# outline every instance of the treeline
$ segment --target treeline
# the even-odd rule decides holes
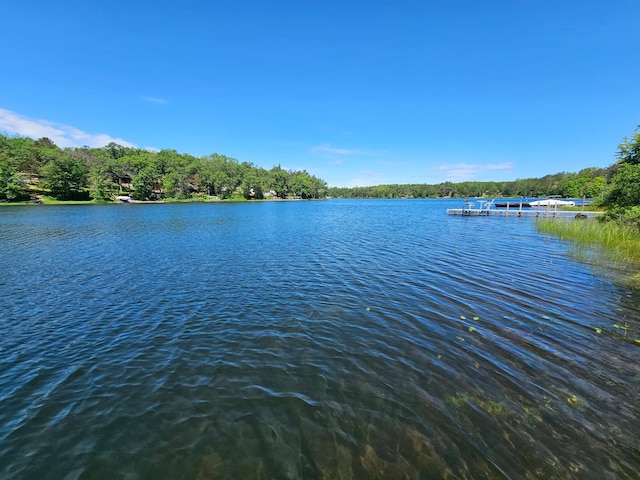
[[[605,169],[592,167],[584,169],[577,173],[559,173],[538,178],[519,179],[514,181],[497,182],[493,181],[487,182],[472,181],[455,183],[451,182],[445,182],[437,184],[406,184],[380,185],[368,187],[341,188],[335,187],[329,188],[328,195],[333,197],[352,198],[428,198],[451,197],[543,197],[551,195],[557,195],[569,198],[580,198],[585,197],[595,199],[600,198],[613,174],[613,167]]]
[[[595,200],[595,205],[606,208],[606,215],[598,218],[604,221],[614,221],[619,224],[633,227],[640,230],[640,125],[630,137],[624,137],[616,153],[617,161],[606,168],[588,167],[577,173],[559,173],[538,178],[519,179],[514,181],[500,182],[445,182],[437,184],[403,184],[347,188],[328,188],[328,195],[333,197],[354,198],[401,198],[476,197],[480,196],[509,198],[559,196],[567,198],[580,198],[585,197]]]
[[[479,196],[512,198],[517,197],[543,197],[555,195],[567,198],[580,198],[585,197],[595,200],[596,206],[606,208],[606,215],[598,218],[604,221],[611,221],[640,230],[640,125],[630,137],[624,137],[616,152],[617,161],[606,168],[588,167],[577,173],[559,173],[538,178],[531,178],[505,182],[462,182],[458,183],[446,182],[431,185],[427,184],[383,185],[367,187],[343,188],[328,188],[328,196],[348,198],[402,198],[475,197]]]
[[[559,173],[542,177],[500,182],[445,182],[437,184],[402,184],[347,188],[333,187],[328,189],[326,182],[304,171],[291,171],[275,166],[269,170],[219,154],[197,157],[172,150],[150,151],[111,143],[101,148],[60,148],[47,138],[33,139],[26,137],[0,135],[0,201],[21,201],[45,194],[61,200],[82,200],[107,201],[124,194],[138,200],[207,198],[215,196],[220,199],[261,199],[271,195],[280,198],[298,197],[306,199],[331,197],[354,198],[426,198],[449,197],[541,197],[553,195],[570,198],[591,198],[610,210],[610,217],[624,218],[637,217],[640,226],[640,126],[630,138],[624,137],[617,153],[617,162],[606,168],[586,168],[577,173]]]
[[[203,197],[261,199],[271,195],[280,198],[296,197],[305,199],[326,198],[327,182],[304,171],[291,171],[275,166],[269,170],[216,153],[201,157],[178,153],[174,150],[163,150],[156,152],[110,143],[102,148],[59,148],[48,137],[35,140],[25,137],[0,135],[0,200],[9,201],[28,200],[38,193],[49,195],[60,200],[91,200],[105,203],[119,196],[127,196],[139,200],[205,198]]]
[[[603,220],[612,220],[618,223],[634,227],[640,230],[640,125],[630,138],[625,136],[617,153],[617,162],[611,166],[611,179],[606,188],[600,203],[607,208],[607,213]]]

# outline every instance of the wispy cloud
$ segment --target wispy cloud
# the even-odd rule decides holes
[[[472,181],[477,181],[484,178],[484,173],[500,171],[507,173],[511,173],[515,166],[514,162],[504,162],[500,163],[479,164],[461,163],[448,163],[435,166],[434,170],[438,175],[446,180],[455,182]]]
[[[166,104],[169,102],[165,99],[156,97],[142,96],[141,99],[146,101],[149,102],[159,104]]]
[[[363,150],[358,149],[354,149],[340,148],[333,147],[329,144],[322,144],[318,146],[314,146],[310,148],[310,152],[314,154],[321,153],[326,153],[340,155],[367,155],[370,153]]]
[[[27,117],[9,110],[0,108],[0,131],[25,136],[36,139],[44,137],[47,137],[60,147],[81,147],[86,145],[90,147],[101,147],[111,142],[130,147],[135,147],[134,143],[128,142],[120,138],[114,138],[107,134],[99,133],[87,133],[75,127],[56,123],[40,119],[35,119]]]
[[[515,167],[515,163],[513,162],[501,162],[503,163],[492,164],[488,164],[484,165],[484,168],[488,170],[503,170],[510,171]]]

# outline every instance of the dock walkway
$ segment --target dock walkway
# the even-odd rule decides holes
[[[504,209],[480,209],[458,208],[447,209],[447,214],[451,215],[472,216],[511,216],[515,217],[570,218],[593,218],[604,213],[602,212],[583,212],[555,210],[533,209],[528,210]]]
[[[476,208],[470,204],[462,208],[451,208],[447,209],[447,214],[451,215],[468,216],[508,216],[521,217],[544,218],[593,218],[603,214],[604,212],[589,211],[559,210],[557,206],[535,207],[529,207],[509,208],[509,204],[504,208],[493,208],[493,202],[486,202],[480,201],[480,208]]]

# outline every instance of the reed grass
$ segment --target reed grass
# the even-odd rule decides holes
[[[604,222],[593,219],[573,220],[565,221],[558,219],[541,219],[536,222],[537,231],[549,234],[592,250],[602,252],[602,255],[585,255],[583,250],[581,255],[577,255],[583,260],[593,263],[600,267],[609,267],[617,271],[623,271],[625,277],[624,282],[635,288],[640,289],[640,230],[633,226],[623,224],[613,221]]]

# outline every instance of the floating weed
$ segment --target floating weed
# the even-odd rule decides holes
[[[509,412],[505,412],[504,406],[501,402],[486,400],[488,401],[478,402],[479,406],[492,416],[494,417],[501,416],[503,412],[507,413]]]
[[[533,406],[523,406],[523,410],[525,414],[525,421],[531,425],[539,424],[543,422],[542,413],[539,407]]]
[[[569,405],[577,409],[582,411],[585,410],[585,405],[576,395],[572,395],[566,398],[566,400]]]
[[[474,321],[478,321],[479,319],[479,317],[478,316],[474,316],[473,319]]]
[[[472,332],[476,330],[475,327],[471,326],[468,328],[469,333],[470,332]]]
[[[595,328],[595,330],[597,334],[601,334],[602,333],[602,329],[600,328]]]
[[[466,320],[466,318],[463,314],[462,316],[461,314],[460,319],[465,320]]]
[[[514,413],[506,407],[506,405],[501,402],[482,397],[477,393],[463,393],[457,392],[455,396],[450,397],[451,403],[457,407],[463,407],[467,405],[475,404],[480,408],[496,419],[504,418]]]
[[[456,337],[459,341],[463,342],[466,340],[462,337],[458,336]]]
[[[545,395],[535,404],[526,399],[521,397],[518,404],[514,404],[489,398],[482,391],[472,391],[468,392],[457,392],[448,398],[448,402],[455,407],[460,409],[473,408],[477,407],[483,410],[496,421],[501,422],[507,422],[520,428],[529,428],[538,426],[545,422],[545,413],[554,411],[553,405],[556,400]],[[567,403],[573,407],[581,411],[585,410],[585,406],[583,402],[573,395],[567,398]]]
[[[462,394],[464,393],[457,392],[455,396],[450,397],[450,401],[457,407],[461,407],[468,403],[467,401],[469,397],[468,396],[467,394]]]
[[[626,322],[624,326],[617,324],[613,324],[613,327],[624,332],[624,336],[628,335],[627,334],[628,329],[628,325]]]

